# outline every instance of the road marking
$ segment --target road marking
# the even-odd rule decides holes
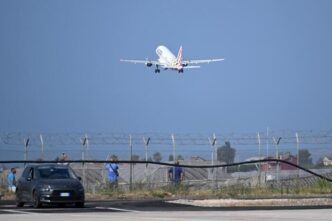
[[[10,209],[1,209],[1,211],[3,211],[13,213],[28,214],[38,214],[40,213],[30,212],[20,210]]]
[[[128,212],[141,213],[141,211],[133,210],[124,209],[112,207],[94,207],[97,209],[102,209],[113,210],[117,211]]]

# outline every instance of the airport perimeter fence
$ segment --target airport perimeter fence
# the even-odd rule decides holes
[[[328,165],[315,168],[319,160],[328,159],[332,156],[332,130],[323,131],[271,131],[243,134],[160,134],[154,133],[132,134],[96,133],[42,134],[6,133],[0,134],[0,160],[37,160],[42,161],[59,159],[63,154],[67,155],[69,160],[109,160],[111,156],[115,157],[119,160],[159,161],[174,164],[174,157],[179,160],[181,165],[191,165],[212,166],[226,164],[218,158],[218,148],[225,146],[225,142],[229,142],[230,146],[235,149],[234,162],[248,161],[262,159],[280,159],[283,153],[297,157],[300,150],[308,149],[313,164],[311,170],[326,177],[331,178],[332,170]],[[191,190],[206,189],[212,189],[216,190],[233,186],[287,188],[300,188],[316,184],[320,178],[300,169],[292,167],[283,168],[281,164],[266,163],[254,163],[229,167],[211,168],[202,167],[194,168],[184,168],[185,177],[181,184]],[[156,189],[172,185],[168,177],[168,170],[173,167],[169,165],[138,163],[133,164],[125,163],[119,163],[119,188],[125,191],[133,188]],[[96,193],[107,189],[107,172],[105,168],[105,163],[71,163],[70,165],[77,175],[81,177],[87,192]],[[6,181],[6,175],[9,167],[18,167],[18,178],[24,167],[24,164],[5,164],[0,165],[2,170],[0,183],[4,188]],[[299,164],[298,157],[294,163]]]

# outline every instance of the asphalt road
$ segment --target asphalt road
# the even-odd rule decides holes
[[[13,220],[18,221],[53,221],[57,220],[76,221],[94,220],[103,221],[118,220],[122,221],[133,220],[137,221],[144,220],[159,220],[163,221],[174,220],[180,221],[199,220],[210,220],[208,221],[222,220],[229,221],[229,220],[270,221],[277,221],[290,220],[294,221],[317,220],[331,220],[332,214],[332,208],[325,208],[321,207],[309,208],[268,208],[207,208],[172,204],[164,202],[160,200],[126,201],[116,200],[118,201],[87,202],[85,208],[76,208],[72,206],[66,206],[62,207],[50,206],[39,209],[35,209],[28,205],[22,208],[16,208],[14,201],[0,201],[0,221],[9,221]]]

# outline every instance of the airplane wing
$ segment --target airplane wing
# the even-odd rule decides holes
[[[191,69],[196,68],[200,68],[200,66],[186,66],[182,68],[187,69]]]
[[[163,64],[159,66],[166,69],[177,69],[180,67],[176,66],[171,66],[163,65]],[[200,66],[195,66],[192,65],[188,66],[184,66],[181,68],[186,69],[200,68]]]
[[[159,62],[157,61],[147,60],[149,59],[143,60],[134,60],[120,59],[121,62],[127,62],[137,64],[142,64],[149,65],[147,64],[154,65],[163,65]]]
[[[183,59],[182,64],[186,65],[191,64],[195,64],[208,63],[222,61],[225,59],[223,58],[219,58],[221,59],[213,59],[197,60],[184,60]]]

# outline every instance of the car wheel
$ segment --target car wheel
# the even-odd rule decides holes
[[[41,208],[42,204],[40,201],[38,194],[35,192],[33,194],[33,207],[36,208]]]
[[[24,202],[17,201],[16,204],[17,207],[23,207],[24,206]]]
[[[24,206],[24,202],[22,202],[20,196],[19,195],[18,188],[16,191],[16,197],[15,202],[16,200],[16,206],[19,207],[23,207]]]
[[[84,202],[77,202],[76,204],[75,202],[75,206],[78,208],[83,208],[84,206]]]

